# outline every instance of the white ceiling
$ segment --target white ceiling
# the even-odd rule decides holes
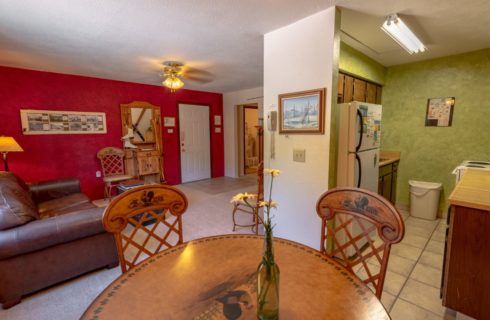
[[[386,0],[372,1],[340,1],[345,8],[342,12],[341,28],[342,32],[341,39],[348,44],[364,53],[385,66],[389,66],[429,59],[482,49],[490,47],[490,0],[484,0]],[[423,53],[411,55],[406,52],[380,29],[385,17],[392,13],[398,13],[401,18],[417,35],[429,50]]]
[[[206,83],[186,81],[186,88],[206,91],[225,92],[261,86],[263,78],[263,34],[325,9],[335,4],[343,7],[342,26],[344,41],[387,66],[490,47],[490,0],[374,0],[368,1],[348,0],[161,0],[0,0],[0,65],[159,85],[160,81],[161,62],[167,60],[183,61],[192,67],[207,71],[213,75],[214,80]],[[427,45],[430,51],[416,56],[409,56],[379,29],[384,16],[398,12]]]

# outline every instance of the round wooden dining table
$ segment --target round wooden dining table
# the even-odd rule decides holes
[[[252,235],[224,235],[190,241],[159,253],[147,259],[115,280],[97,297],[84,313],[81,319],[256,319],[256,270],[261,261],[263,237]],[[276,262],[280,269],[280,319],[389,319],[387,312],[373,293],[358,279],[337,263],[314,249],[294,242],[274,237],[274,249]]]

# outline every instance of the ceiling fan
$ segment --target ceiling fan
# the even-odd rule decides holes
[[[163,62],[164,67],[163,72],[163,77],[165,78],[162,84],[167,87],[173,92],[178,89],[182,88],[184,85],[183,79],[197,82],[202,83],[206,83],[210,82],[214,80],[214,75],[207,71],[195,68],[189,67],[178,61],[167,61]]]

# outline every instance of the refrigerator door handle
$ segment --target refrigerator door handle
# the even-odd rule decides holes
[[[356,151],[359,151],[360,147],[361,148],[363,136],[363,118],[361,113],[358,108],[357,113],[357,117],[359,117],[359,133],[360,135],[358,145],[356,147]]]
[[[362,168],[361,164],[361,160],[358,154],[355,155],[358,165],[358,175],[357,188],[360,188],[361,184]]]

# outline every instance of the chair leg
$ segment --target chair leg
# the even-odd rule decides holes
[[[235,202],[233,212],[232,212],[233,228],[233,233],[236,229],[236,226],[235,215],[238,208],[237,204]]]
[[[110,183],[105,183],[104,190],[104,199],[108,199],[110,194]]]
[[[112,200],[112,187],[113,187],[112,183],[109,187],[109,200]]]

